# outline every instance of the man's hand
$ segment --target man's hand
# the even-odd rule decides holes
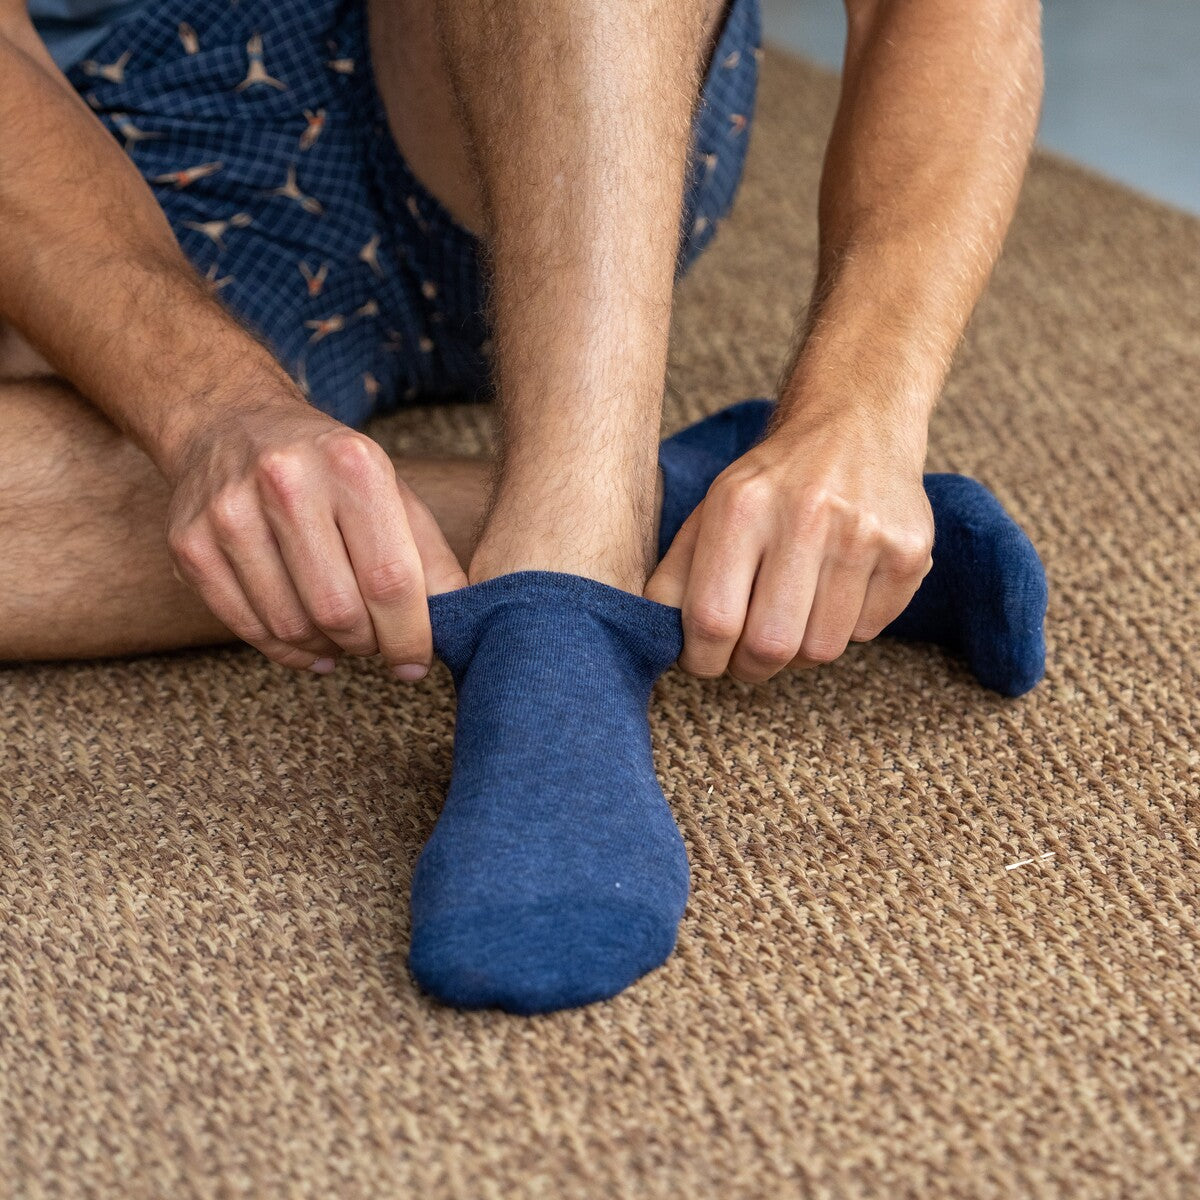
[[[813,295],[799,347],[781,388],[779,422],[766,440],[719,476],[646,587],[646,596],[682,608],[685,637],[681,666],[699,676],[730,672],[747,681],[765,680],[790,661],[805,666],[838,658],[849,640],[870,640],[903,610],[931,565],[932,515],[921,484],[927,423],[957,345],[1011,220],[1037,122],[1042,77],[1039,3],[1030,0],[966,6],[953,0],[847,0],[848,30],[840,103],[825,158],[820,197],[820,251]]]
[[[227,409],[210,427],[189,440],[177,468],[166,471],[175,488],[168,519],[168,542],[179,573],[230,630],[281,665],[326,671],[341,652],[365,656],[381,653],[400,679],[413,680],[425,675],[433,655],[426,595],[464,586],[467,578],[428,509],[396,475],[390,459],[378,444],[299,401],[290,399],[260,407]]]
[[[282,665],[327,670],[338,653],[382,654],[402,679],[423,676],[433,656],[426,595],[464,585],[467,579],[428,510],[400,480],[380,446],[308,406],[267,351],[220,307],[186,261],[145,181],[54,65],[30,24],[25,4],[0,1],[0,319],[18,329],[60,374],[145,450],[173,486],[167,538],[179,573],[230,630]]]
[[[787,665],[810,666],[835,660],[851,641],[870,641],[905,608],[930,567],[934,520],[921,482],[925,441],[875,413],[814,417],[799,411],[717,478],[704,501],[683,526],[646,588],[647,597],[682,609],[685,640],[680,666],[697,677],[715,677],[727,671],[747,682],[763,682]]]

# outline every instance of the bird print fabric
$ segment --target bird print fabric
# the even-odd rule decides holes
[[[480,245],[417,180],[392,140],[369,60],[363,0],[164,0],[121,19],[68,78],[150,184],[186,253],[212,294],[265,340],[313,404],[355,426],[401,403],[487,398],[490,386],[490,341]],[[693,130],[693,153],[681,215],[680,274],[693,262],[725,217],[740,179],[754,103],[759,41],[758,0],[733,0],[707,75]]]

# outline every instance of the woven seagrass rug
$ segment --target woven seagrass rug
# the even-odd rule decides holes
[[[609,1004],[535,1020],[445,1011],[416,993],[405,968],[409,874],[447,783],[454,698],[442,668],[414,690],[394,686],[376,664],[353,664],[326,680],[293,677],[245,650],[0,671],[0,1194],[7,1198],[365,1197],[487,1198],[1168,1197],[1200,1196],[1200,961],[1198,931],[1200,780],[1196,607],[1200,569],[1200,223],[1054,160],[1034,165],[1009,245],[965,343],[932,430],[931,468],[972,473],[992,487],[1030,531],[1050,571],[1049,677],[1030,697],[1010,703],[980,691],[961,665],[936,649],[881,643],[854,648],[835,666],[756,689],[668,674],[656,693],[653,726],[658,769],[692,855],[694,894],[670,965]],[[813,270],[818,165],[836,91],[827,75],[769,54],[750,172],[735,214],[680,295],[666,426],[773,386]],[[485,450],[490,436],[482,409],[406,412],[375,431],[390,446]]]

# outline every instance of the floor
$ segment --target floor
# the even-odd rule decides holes
[[[1200,55],[1200,4],[1195,0],[1147,0],[1133,5],[1126,0],[1045,0],[1044,24],[1047,82],[1040,143],[1142,191],[1200,215]],[[840,62],[844,32],[843,7],[837,0],[763,0],[767,38],[825,65],[836,67]]]
[[[1047,679],[1016,702],[983,691],[957,655],[887,637],[853,649],[826,670],[789,672],[762,688],[667,673],[651,703],[654,759],[692,859],[692,892],[675,956],[613,1002],[531,1020],[444,1010],[418,992],[407,968],[412,867],[437,815],[450,773],[454,696],[446,669],[400,689],[377,661],[349,661],[328,677],[298,678],[248,649],[0,670],[0,1197],[27,1200],[599,1200],[830,1200],[1195,1200],[1200,1172],[1200,673],[1195,634],[1200,457],[1186,449],[1200,378],[1194,307],[1200,291],[1200,222],[1051,161],[1041,162],[930,428],[930,465],[982,477],[1027,530],[1051,574]],[[816,258],[813,202],[834,81],[797,60],[767,60],[747,173],[730,220],[678,291],[667,428],[774,386]],[[406,407],[371,430],[391,453],[486,453],[495,443],[485,406]],[[570,749],[565,733],[547,746],[547,763]]]

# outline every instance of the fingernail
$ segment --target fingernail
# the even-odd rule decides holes
[[[404,682],[414,682],[424,677],[428,672],[428,668],[422,664],[400,664],[392,668],[393,674]]]
[[[331,672],[335,669],[336,663],[332,657],[323,657],[314,661],[309,668],[312,672],[319,674],[327,674]]]

